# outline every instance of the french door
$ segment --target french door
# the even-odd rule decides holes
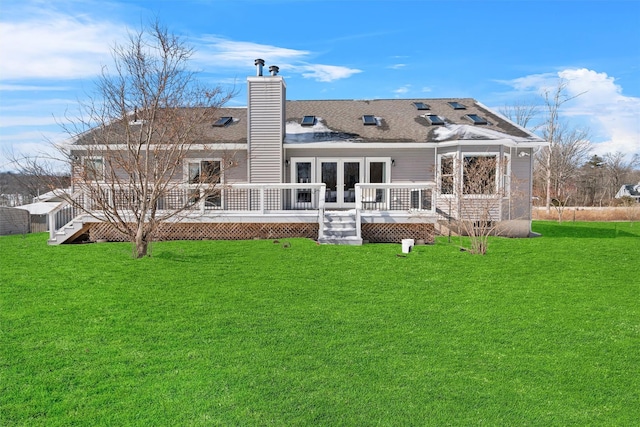
[[[318,164],[318,174],[321,182],[326,185],[325,202],[325,206],[329,208],[351,208],[355,207],[355,185],[364,181],[364,170],[362,158],[320,158]]]

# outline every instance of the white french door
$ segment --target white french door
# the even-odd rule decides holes
[[[320,181],[326,185],[325,202],[325,207],[342,209],[355,207],[355,185],[364,181],[364,162],[362,158],[320,158],[318,162],[318,176]]]

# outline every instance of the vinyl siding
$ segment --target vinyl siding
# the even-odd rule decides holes
[[[283,154],[282,143],[284,135],[284,112],[285,86],[281,77],[256,77],[248,79],[248,128],[249,150],[249,181],[256,183],[277,183],[282,182],[283,164]]]
[[[354,148],[327,149],[294,147],[296,148],[286,148],[286,158],[299,157],[332,158],[358,158],[366,160],[366,158],[375,157],[390,158],[395,160],[395,166],[391,166],[391,182],[419,182],[430,181],[434,179],[434,170],[435,161],[433,148],[397,149],[392,147],[371,149],[367,148],[365,144],[354,145]],[[291,179],[287,176],[287,182]]]

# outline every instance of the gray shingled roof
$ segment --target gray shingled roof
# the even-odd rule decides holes
[[[455,140],[511,138],[520,142],[530,141],[541,142],[540,138],[526,131],[501,117],[471,98],[451,98],[449,99],[388,99],[366,100],[310,100],[286,102],[286,116],[287,132],[285,143],[319,142],[324,141],[382,142],[442,142]],[[221,108],[216,111],[214,123],[217,118],[228,116],[233,118],[233,122],[223,127],[215,127],[210,124],[204,125],[204,137],[201,143],[247,143],[247,108],[241,108]],[[474,125],[465,115],[475,113],[488,121],[487,125]],[[445,125],[431,125],[424,116],[428,114],[436,114],[445,121]],[[314,126],[300,126],[303,116],[314,115],[317,119]],[[362,115],[372,115],[376,117],[377,125],[364,125]],[[456,101],[467,107],[463,110],[455,110],[447,102]],[[413,102],[422,102],[430,106],[429,110],[418,110]]]
[[[318,119],[315,127],[321,133],[330,131],[326,138],[331,138],[331,132],[335,133],[337,139],[348,139],[365,142],[439,142],[460,139],[495,139],[509,137],[537,140],[534,136],[500,117],[470,98],[457,99],[399,99],[351,100],[288,101],[286,107],[288,125],[286,142],[296,140],[290,136],[296,129],[295,124],[300,122],[304,115],[315,115]],[[445,127],[431,124],[424,116],[428,114],[436,114],[445,121]],[[477,114],[488,121],[488,125],[474,125],[472,121],[464,116],[470,114]],[[363,125],[362,115],[372,115],[376,117],[378,125]],[[447,102],[456,101],[467,107],[463,110],[455,110]],[[430,106],[429,110],[418,110],[413,102],[422,102]]]

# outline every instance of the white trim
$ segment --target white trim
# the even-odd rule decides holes
[[[289,159],[290,164],[290,182],[297,184],[303,184],[316,183],[316,157],[293,157]],[[310,183],[298,183],[297,176],[297,164],[308,163],[310,164]],[[292,203],[296,206],[305,205],[309,202],[298,202],[298,199],[300,192],[308,192],[308,189],[293,189],[293,199]]]
[[[390,157],[365,157],[365,183],[370,183],[370,163],[385,163],[385,179],[384,183],[391,183],[391,168],[392,166]]]
[[[285,142],[283,145],[285,149],[351,149],[358,150],[369,149],[408,148],[434,148],[438,147],[477,146],[498,146],[502,145],[510,147],[529,148],[535,148],[548,145],[547,141],[516,141],[512,139],[504,138],[506,139],[484,140],[461,140],[437,142],[385,142],[387,143],[356,141],[346,142],[342,141],[328,142],[319,142],[299,143]]]
[[[502,195],[503,199],[510,198],[511,194],[511,185],[512,177],[511,173],[512,169],[511,162],[511,153],[504,151],[502,155],[499,160],[499,170],[502,172],[503,167],[502,164],[506,156],[506,164],[507,162],[506,169],[502,175],[501,173],[501,185],[503,193]]]
[[[187,152],[196,151],[230,151],[247,150],[247,143],[214,143],[212,144],[185,144],[185,147],[189,146]],[[99,150],[103,151],[110,150],[126,150],[130,147],[126,144],[92,144],[86,145],[62,144],[61,147],[73,151],[91,150],[92,151]],[[166,145],[162,144],[150,144],[152,145],[139,147],[144,151],[152,151],[173,148],[170,144]]]
[[[218,161],[220,164],[220,169],[219,184],[225,183],[224,178],[224,172],[225,166],[224,162],[222,158],[212,157],[204,157],[200,158],[183,158],[183,180],[186,184],[193,185],[199,185],[203,183],[199,183],[189,184],[189,164],[192,163],[199,163],[199,164],[203,161]]]
[[[447,153],[442,153],[437,155],[436,167],[437,169],[435,176],[436,186],[437,193],[442,197],[447,198],[452,198],[456,196],[457,191],[456,162],[458,158],[458,152],[451,152]],[[442,193],[442,158],[449,157],[453,158],[452,172],[451,176],[453,177],[452,189],[452,193]]]

